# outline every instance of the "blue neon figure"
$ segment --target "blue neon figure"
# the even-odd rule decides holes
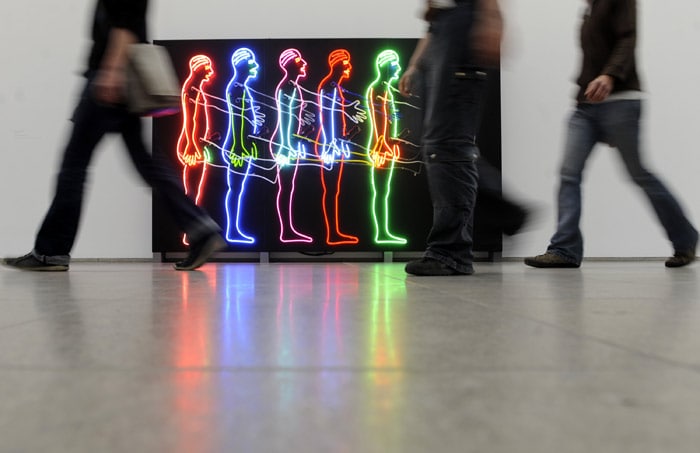
[[[222,149],[222,157],[228,166],[227,179],[228,189],[225,200],[225,206],[227,218],[226,235],[226,240],[231,243],[251,244],[255,242],[254,237],[242,231],[241,227],[246,184],[253,162],[258,158],[258,149],[254,138],[258,133],[264,121],[264,115],[259,111],[248,85],[251,81],[257,78],[259,66],[254,53],[249,48],[239,48],[231,55],[231,63],[233,70],[233,75],[226,89],[226,98],[228,109],[228,129]]]

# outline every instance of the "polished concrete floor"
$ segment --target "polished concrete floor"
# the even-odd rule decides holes
[[[400,263],[363,263],[207,264],[198,272],[180,273],[161,263],[74,263],[69,273],[42,274],[0,269],[0,452],[9,452],[484,452],[588,453],[613,452],[700,452],[700,328],[699,265],[668,271],[661,261],[585,262],[581,269],[541,270],[528,268],[518,262],[478,263],[473,277],[407,278]]]

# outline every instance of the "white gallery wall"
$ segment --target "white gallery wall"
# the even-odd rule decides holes
[[[63,0],[59,2],[3,2],[0,6],[0,47],[2,58],[0,93],[0,256],[28,252],[51,195],[58,159],[68,131],[70,111],[81,86],[80,72],[87,52],[92,0]],[[503,173],[505,190],[535,207],[536,216],[526,232],[505,241],[504,257],[517,257],[542,252],[554,228],[556,176],[578,60],[577,31],[584,0],[501,0],[508,26],[502,76]],[[695,0],[639,0],[640,17],[639,60],[644,85],[649,97],[644,113],[646,161],[679,197],[692,221],[700,222],[699,148],[695,139],[700,122],[695,105],[700,97],[700,63],[700,4]],[[261,0],[256,2],[200,0],[196,2],[151,0],[151,35],[153,39],[419,37],[425,28],[418,15],[423,0],[399,0],[339,2],[332,0],[304,0],[296,2]],[[150,191],[135,174],[118,139],[109,137],[97,150],[85,200],[85,213],[73,256],[77,258],[151,258]],[[583,226],[588,257],[652,257],[668,255],[670,247],[639,190],[627,181],[614,150],[601,146],[591,159],[585,181]]]

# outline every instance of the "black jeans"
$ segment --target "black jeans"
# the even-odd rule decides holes
[[[93,152],[101,139],[108,133],[119,133],[138,172],[151,187],[158,191],[177,225],[194,241],[213,232],[221,231],[219,227],[207,214],[185,195],[180,181],[175,175],[164,157],[150,155],[143,142],[141,118],[129,113],[125,108],[98,104],[92,97],[89,80],[73,115],[73,129],[65,150],[57,181],[54,198],[36,237],[33,253],[55,264],[67,264],[70,260],[70,254],[78,229],[83,199],[84,186]]]
[[[422,63],[426,90],[424,126],[422,142],[433,209],[433,223],[427,239],[426,257],[435,259],[460,272],[472,272],[473,251],[473,217],[478,183],[476,134],[480,125],[483,95],[486,88],[486,73],[473,65],[469,41],[473,20],[472,4],[464,4],[440,14],[431,24],[430,43],[425,52],[426,58]]]

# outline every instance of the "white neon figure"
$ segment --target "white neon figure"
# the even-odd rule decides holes
[[[280,242],[314,242],[311,237],[301,233],[294,226],[293,211],[295,184],[299,161],[306,156],[305,144],[299,135],[301,131],[304,106],[304,100],[298,82],[306,77],[307,64],[297,49],[287,49],[279,56],[279,65],[284,74],[275,91],[275,96],[278,116],[276,126],[270,142],[270,151],[277,165],[277,182],[278,186],[277,203],[277,209],[280,226]]]

